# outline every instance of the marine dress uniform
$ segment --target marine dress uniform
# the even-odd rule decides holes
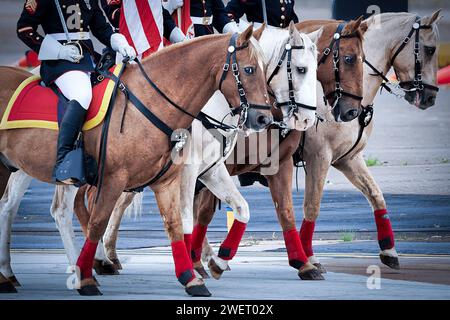
[[[263,23],[264,19],[262,1],[266,2],[267,19],[268,25],[281,28],[286,28],[292,20],[296,24],[299,20],[294,10],[295,2],[294,0],[231,0],[226,7],[226,11],[237,23],[241,17],[246,14],[248,22]]]
[[[214,34],[214,29],[221,33],[238,32],[237,24],[231,20],[228,16],[223,3],[222,0],[191,0],[190,5],[190,13],[194,28],[195,37],[206,35]]]
[[[103,44],[121,53],[125,56],[135,57],[134,50],[122,35],[115,33],[105,18],[96,0],[58,0],[63,17],[62,22],[56,4],[54,0],[26,0],[22,13],[17,24],[17,33],[19,38],[33,50],[39,54],[39,58],[42,62],[40,72],[43,82],[47,85],[55,84],[69,101],[64,115],[60,125],[57,148],[57,158],[53,176],[55,182],[75,183],[70,179],[61,181],[58,168],[71,150],[84,122],[85,116],[92,98],[92,91],[89,73],[94,70],[94,50],[89,31]],[[65,23],[71,42],[69,43],[62,23]],[[37,32],[39,25],[44,30],[45,37]]]

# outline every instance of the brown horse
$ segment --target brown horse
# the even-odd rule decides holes
[[[297,270],[300,278],[306,280],[317,280],[324,278],[313,264],[309,263],[308,259],[303,250],[296,227],[292,201],[292,181],[293,163],[292,156],[299,146],[301,133],[297,131],[291,131],[288,136],[281,141],[278,147],[279,155],[279,170],[274,174],[267,175],[278,218],[283,230],[289,258],[289,264]],[[364,30],[360,29],[361,18],[345,25],[341,35],[341,40],[339,48],[340,62],[339,68],[340,76],[340,84],[343,90],[355,96],[363,96],[363,47],[362,43]],[[335,119],[339,118],[348,120],[358,114],[361,108],[360,100],[344,94],[336,103],[336,97],[328,94],[336,89],[334,61],[329,58],[318,66],[317,76],[330,105],[335,107],[332,111]],[[227,167],[230,174],[235,175],[247,172],[265,172],[265,159],[259,159],[258,164],[249,165],[249,159],[255,159],[260,153],[256,150],[247,148],[245,153],[234,153],[230,157],[234,161],[227,161]],[[321,59],[321,53],[327,49],[335,38],[336,31],[341,23],[336,21],[307,21],[296,25],[301,32],[306,32],[323,27],[323,32],[318,42],[319,60]],[[196,201],[198,216],[197,226],[205,231],[213,216],[217,202],[213,194],[205,188],[197,197]],[[205,274],[201,261],[194,261],[194,266],[199,273]],[[193,242],[201,244],[201,239],[193,239]],[[214,261],[210,261],[209,267],[214,269]],[[317,99],[322,101],[322,95]],[[246,145],[244,140],[240,145]],[[193,251],[199,248],[192,248]]]
[[[238,36],[220,35],[203,37],[164,49],[142,62],[145,72],[152,78],[156,79],[159,88],[185,111],[195,116],[219,87],[231,106],[237,108],[243,100],[237,89],[238,77],[245,90],[249,103],[264,107],[257,111],[250,109],[248,113],[248,122],[253,124],[251,129],[264,129],[265,125],[271,122],[262,54],[250,41],[253,32],[251,27]],[[92,266],[96,247],[104,232],[115,203],[123,191],[146,185],[156,177],[171,159],[170,137],[148,121],[138,109],[129,104],[121,133],[121,117],[125,107],[125,97],[119,93],[112,112],[104,171],[103,186],[91,213],[87,231],[87,238],[77,263],[81,279],[79,292],[83,295],[101,295],[92,276]],[[180,185],[179,165],[172,165],[167,172],[150,186],[154,192],[172,247],[176,274],[188,294],[202,296],[210,295],[203,282],[196,278],[184,243],[178,192]],[[52,183],[52,168],[55,160],[57,132],[44,129],[13,129],[0,131],[0,154],[7,163],[42,181]],[[136,95],[146,107],[170,128],[188,128],[193,121],[192,117],[170,106],[165,98],[149,85],[135,64],[126,69],[121,80],[128,90]],[[17,69],[1,68],[0,89],[1,115],[5,110],[5,106],[16,88],[28,75]],[[84,134],[86,153],[93,155],[98,155],[102,127],[98,126]],[[234,55],[238,64],[239,76],[224,73],[224,62]]]

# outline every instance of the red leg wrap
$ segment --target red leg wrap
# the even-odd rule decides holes
[[[235,220],[226,238],[220,247],[218,255],[221,258],[225,260],[231,260],[235,255],[238,249],[239,244],[244,234],[247,224],[241,222],[237,220]]]
[[[184,240],[187,252],[188,252],[188,256],[191,251],[192,245],[192,234],[184,234]]]
[[[82,249],[76,264],[79,268],[81,273],[81,279],[90,278],[92,277],[92,273],[93,265],[95,254],[97,248],[98,242],[93,242],[88,239],[86,239],[85,243]]]
[[[184,241],[176,241],[171,244],[172,248],[172,252],[174,260],[176,277],[181,284],[185,285],[195,278],[192,262],[187,253],[186,246]]]
[[[300,232],[300,236],[301,242],[303,246],[304,251],[308,258],[314,255],[312,247],[312,243],[315,226],[315,222],[313,221],[308,221],[304,219],[303,220]]]
[[[207,226],[203,226],[199,224],[197,224],[194,228],[192,236],[192,244],[191,257],[193,262],[197,262],[200,261],[202,251],[202,247],[203,243],[207,230]]]
[[[377,229],[378,235],[378,242],[381,250],[392,249],[394,246],[394,235],[388,213],[386,209],[378,210],[374,212]]]
[[[296,269],[300,269],[308,260],[308,259],[303,249],[300,239],[299,234],[296,228],[292,229],[293,230],[283,232],[286,247],[289,261],[289,265]]]

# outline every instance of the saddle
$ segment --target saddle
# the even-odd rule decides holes
[[[45,129],[58,130],[58,119],[62,119],[65,109],[66,98],[55,88],[45,87],[41,85],[41,80],[39,76],[31,76],[22,82],[16,90],[8,103],[6,110],[0,123],[0,130],[24,128],[40,128]],[[114,81],[107,79],[97,74],[93,74],[93,97],[83,127],[83,131],[91,130],[100,124],[103,120],[107,112],[110,102],[114,87]],[[116,66],[112,66],[109,70],[115,74],[120,70],[120,65]]]

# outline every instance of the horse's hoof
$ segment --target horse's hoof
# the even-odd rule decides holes
[[[327,271],[324,266],[320,263],[314,263],[313,265],[318,269],[320,273],[324,274],[328,272]]]
[[[8,280],[16,287],[21,287],[21,285],[15,276],[14,275],[8,278]]]
[[[94,261],[94,265],[93,267],[95,271],[98,275],[118,275],[120,274],[118,270],[115,268],[114,264],[108,263],[103,262],[105,261],[95,259]]]
[[[304,271],[299,271],[298,274],[301,280],[325,280],[325,279],[319,269],[314,268],[316,269],[312,269]]]
[[[17,290],[12,282],[8,281],[6,281],[1,283],[0,284],[0,293],[17,293]]]
[[[103,295],[97,287],[96,285],[87,285],[83,287],[82,287],[79,289],[77,289],[78,293],[82,296],[99,296]]]
[[[210,260],[208,263],[208,267],[213,278],[217,280],[219,280],[225,270],[221,269],[216,263],[214,260],[215,259],[210,259]]]
[[[113,264],[116,270],[122,270],[122,266],[118,258],[114,258],[116,259],[111,259],[111,261]]]
[[[381,254],[379,254],[381,262],[390,268],[397,270],[401,269],[400,268],[399,260],[398,257],[393,257]]]
[[[194,263],[194,270],[204,279],[209,279],[210,277],[209,275],[201,263],[200,261],[200,264],[196,266]]]
[[[211,294],[204,284],[200,284],[202,285],[196,285],[188,287],[185,288],[186,293],[191,296],[194,297],[210,297],[211,295]]]

